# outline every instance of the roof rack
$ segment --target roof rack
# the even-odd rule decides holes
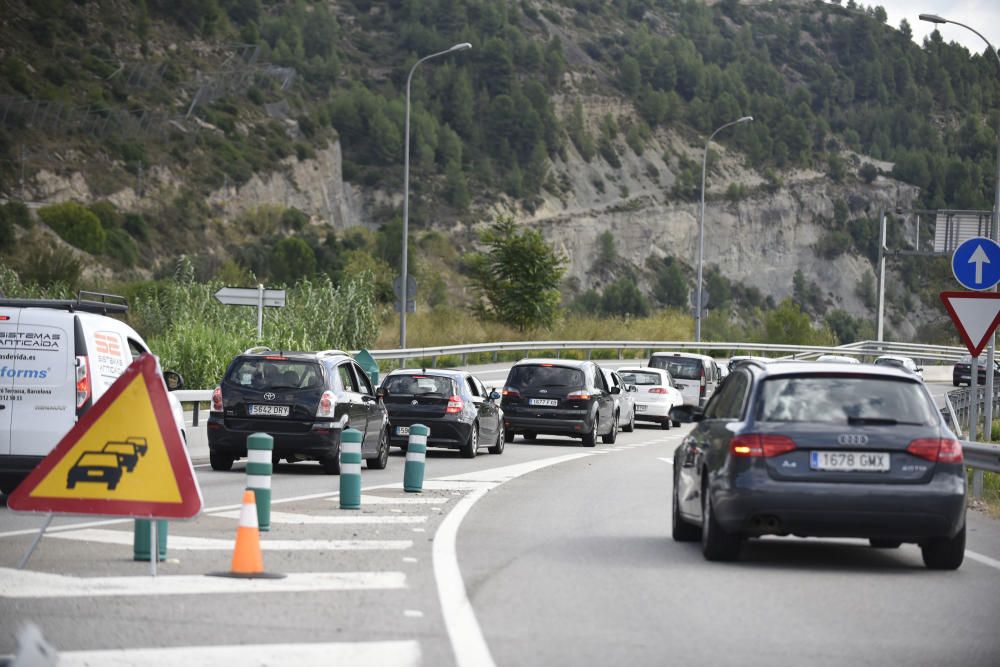
[[[243,354],[258,354],[272,351],[271,347],[263,346],[254,346],[244,351]]]
[[[114,313],[123,314],[128,312],[128,303],[124,296],[80,290],[76,300],[66,299],[36,299],[0,298],[0,306],[24,308],[40,308],[63,309],[73,312],[84,312],[105,315]]]

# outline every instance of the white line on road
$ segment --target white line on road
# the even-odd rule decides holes
[[[327,572],[293,573],[282,579],[241,579],[191,575],[100,577],[77,577],[0,567],[0,597],[17,598],[105,597],[118,596],[181,595],[271,593],[401,589],[406,587],[406,575],[401,572]]]
[[[189,667],[207,667],[224,664],[241,665],[296,665],[300,667],[326,667],[330,665],[350,665],[358,667],[381,667],[388,664],[397,667],[418,667],[422,660],[418,641],[400,641],[341,643],[316,643],[253,645],[207,646],[59,652],[59,667],[81,667],[89,665],[101,665],[107,667],[123,667],[137,665],[148,667],[172,667],[177,664]]]
[[[277,523],[298,525],[311,524],[334,525],[385,524],[411,524],[424,523],[429,519],[427,515],[416,516],[396,515],[385,516],[368,514],[324,515],[318,516],[298,513],[270,512],[270,523]],[[234,510],[221,512],[212,512],[210,516],[224,518],[239,519],[241,510]]]
[[[1000,570],[1000,560],[997,560],[970,550],[965,550],[965,556],[971,559],[996,569]]]
[[[270,540],[265,537],[259,542],[263,551],[304,551],[319,550],[348,551],[375,550],[405,550],[412,547],[412,540]],[[132,546],[134,537],[132,532],[116,530],[84,529],[76,531],[46,535],[46,539],[50,538]],[[214,550],[233,550],[236,540],[185,536],[172,534],[168,537],[170,549],[199,551]]]
[[[366,505],[434,505],[446,503],[451,499],[447,497],[429,497],[413,496],[409,495],[405,496],[389,496],[367,495],[363,494],[361,497],[361,503],[362,507]],[[335,499],[331,498],[330,500],[339,502],[339,499]]]
[[[668,464],[673,464],[673,458],[665,457],[658,457],[658,460],[662,461]]]

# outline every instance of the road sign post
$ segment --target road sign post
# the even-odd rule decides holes
[[[257,306],[257,338],[262,339],[263,309],[267,307],[284,307],[286,303],[286,291],[282,289],[268,289],[259,284],[256,288],[247,288],[225,287],[219,289],[213,296],[223,305]]]

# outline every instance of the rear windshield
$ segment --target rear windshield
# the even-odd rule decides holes
[[[664,384],[661,377],[658,373],[630,371],[620,371],[620,376],[625,383],[643,386],[656,385]]]
[[[763,383],[757,418],[762,421],[777,422],[816,422],[836,424],[859,423],[869,420],[873,423],[905,423],[927,425],[934,423],[933,409],[918,383],[891,379],[860,376],[824,376],[781,377],[769,379]]]
[[[582,371],[577,369],[557,366],[535,365],[522,365],[513,367],[508,378],[507,385],[524,389],[529,388],[552,387],[580,387],[585,385],[584,375]]]
[[[454,394],[452,378],[441,376],[419,375],[393,375],[386,377],[383,388],[388,394],[410,394],[414,395],[427,394],[438,394],[444,396],[450,396]]]
[[[893,359],[876,359],[874,363],[876,365],[896,367],[904,368],[904,364],[901,360]]]
[[[270,359],[249,358],[238,360],[232,367],[226,379],[227,382],[254,389],[314,389],[323,386],[322,376],[319,365],[315,362],[285,359]]]
[[[702,362],[697,359],[685,357],[675,357],[653,356],[650,360],[649,365],[654,368],[659,368],[668,370],[674,378],[689,379],[700,379],[702,370]]]

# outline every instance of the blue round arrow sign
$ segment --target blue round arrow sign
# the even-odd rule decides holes
[[[956,249],[952,258],[952,268],[954,276],[961,285],[971,290],[989,290],[1000,282],[1000,245],[990,239],[983,237],[973,237],[960,244]]]

